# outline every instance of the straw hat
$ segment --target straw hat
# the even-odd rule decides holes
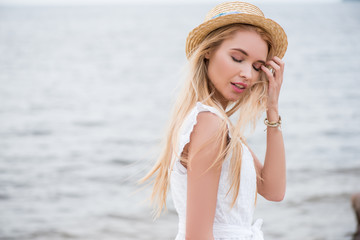
[[[242,23],[257,26],[263,29],[271,35],[274,43],[274,50],[275,56],[282,58],[286,51],[288,43],[287,42],[287,37],[282,27],[274,21],[265,17],[262,11],[257,7],[251,4],[243,2],[236,1],[234,2],[226,2],[218,5],[208,12],[203,23],[191,31],[188,36],[186,42],[186,54],[188,59],[192,53],[208,34],[214,30],[227,25],[237,23]]]

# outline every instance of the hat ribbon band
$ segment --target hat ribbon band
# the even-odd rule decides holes
[[[233,14],[238,14],[243,12],[237,11],[233,11],[231,12],[226,12],[218,14],[212,17],[211,19],[213,19],[221,16]]]

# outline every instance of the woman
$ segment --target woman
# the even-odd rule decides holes
[[[260,9],[253,5],[241,2],[229,2],[218,5],[207,14],[205,22],[189,33],[186,44],[186,51],[190,67],[188,77],[174,107],[172,116],[162,152],[155,166],[140,182],[142,183],[154,176],[153,183],[152,201],[156,204],[157,218],[166,204],[167,191],[170,185],[175,208],[179,216],[179,231],[175,240],[186,239],[264,239],[260,228],[263,220],[258,220],[252,225],[254,207],[257,192],[270,201],[280,201],[284,198],[286,184],[285,155],[282,133],[280,129],[281,119],[278,110],[278,100],[283,77],[284,63],[281,59],[285,53],[287,46],[286,32],[275,22],[265,18]],[[267,117],[264,122],[267,127],[267,147],[264,166],[245,143],[244,132],[249,123],[254,127],[259,117],[266,110]],[[234,125],[228,118],[235,113],[239,114]]]

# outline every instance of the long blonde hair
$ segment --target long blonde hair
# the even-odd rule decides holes
[[[273,48],[270,35],[259,27],[243,24],[231,24],[213,31],[204,39],[192,54],[189,60],[189,73],[182,88],[173,108],[171,117],[163,144],[161,153],[156,163],[152,168],[138,183],[144,183],[154,176],[150,182],[153,186],[151,197],[151,201],[154,206],[155,218],[160,216],[163,208],[166,208],[166,198],[169,187],[172,164],[174,158],[180,158],[182,162],[186,162],[191,169],[190,160],[183,156],[178,151],[178,139],[180,128],[185,118],[198,101],[215,108],[223,115],[224,119],[222,123],[221,130],[215,137],[222,147],[215,161],[209,168],[221,166],[226,156],[231,155],[229,180],[231,184],[228,193],[231,191],[233,194],[231,209],[235,204],[239,193],[242,153],[242,145],[244,132],[249,125],[254,129],[257,121],[266,108],[268,86],[267,81],[262,71],[259,78],[244,95],[240,100],[232,103],[229,110],[225,112],[218,101],[214,98],[215,88],[209,79],[207,74],[206,53],[214,51],[220,46],[223,41],[233,36],[234,33],[239,30],[256,31],[268,45],[268,60],[272,57]],[[228,118],[236,112],[240,113],[234,126]],[[231,137],[228,142],[227,136],[230,132]],[[229,129],[227,123],[230,123]]]

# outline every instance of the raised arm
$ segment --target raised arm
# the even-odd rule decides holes
[[[286,187],[286,168],[284,142],[281,130],[277,127],[267,127],[267,142],[265,159],[263,167],[258,160],[254,154],[253,154],[255,161],[256,167],[262,179],[258,181],[257,185],[259,194],[261,194],[266,199],[274,201],[280,201],[284,198]],[[269,85],[267,109],[267,119],[271,122],[276,122],[279,120],[278,105],[278,100],[283,79],[284,63],[279,57],[275,57],[267,63],[270,66],[274,69],[274,73],[262,65],[262,69],[265,73],[269,81]]]
[[[188,150],[188,156],[191,162],[191,170],[188,166],[187,177],[187,200],[186,223],[186,240],[209,240],[213,239],[213,225],[215,213],[221,168],[214,167],[212,168],[204,174],[203,174],[212,164],[215,160],[220,149],[219,144],[213,139],[219,129],[222,120],[217,116],[209,112],[200,112],[197,118],[197,123],[195,126],[191,135]]]

